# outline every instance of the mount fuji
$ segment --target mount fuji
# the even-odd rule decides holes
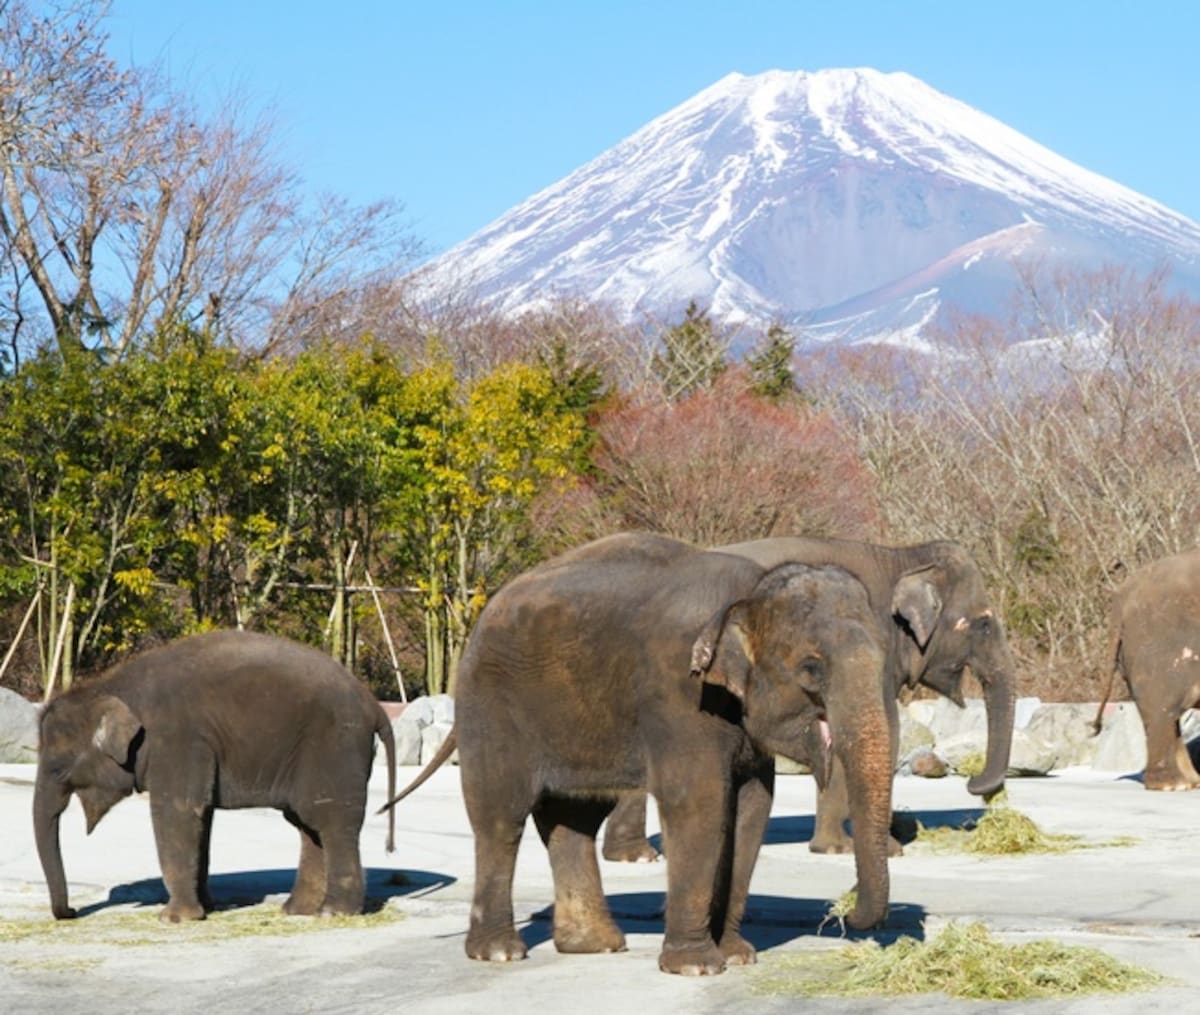
[[[1109,179],[1081,168],[997,121],[903,73],[842,69],[727,76],[441,255],[422,272],[434,284],[469,284],[480,300],[509,315],[570,296],[607,303],[626,321],[675,319],[690,300],[731,324],[785,323],[810,340],[916,342],[952,313],[996,314],[1008,305],[1018,280],[1018,264],[1087,271],[1114,263],[1143,273],[1167,265],[1176,288],[1200,298],[1200,225]]]

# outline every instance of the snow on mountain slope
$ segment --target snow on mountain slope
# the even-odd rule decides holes
[[[728,76],[657,119],[562,180],[536,194],[430,264],[425,275],[439,284],[468,281],[481,297],[512,313],[567,295],[607,301],[628,318],[674,316],[690,299],[731,321],[783,320],[801,325],[811,336],[850,341],[918,331],[948,307],[983,313],[1001,308],[1015,284],[1014,258],[1084,268],[1122,262],[1142,271],[1167,261],[1181,287],[1200,296],[1200,226],[1127,188],[1073,164],[1004,125],[904,74],[858,69]]]

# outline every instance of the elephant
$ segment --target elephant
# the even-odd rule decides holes
[[[895,699],[905,687],[928,686],[963,706],[962,677],[967,666],[983,687],[988,720],[988,744],[984,771],[967,781],[970,793],[988,797],[1003,788],[1011,745],[1015,698],[1015,670],[1002,624],[989,601],[978,566],[962,546],[949,540],[902,547],[891,547],[834,538],[776,537],[718,547],[723,553],[751,560],[767,568],[787,562],[840,566],[864,583],[878,621],[886,630],[886,681]],[[657,852],[645,837],[646,798],[644,793],[627,795],[618,805],[605,828],[603,852],[605,859],[634,862],[654,859]],[[820,853],[847,853],[854,847],[844,825],[850,814],[839,759],[835,756],[828,786],[818,793],[816,823],[810,850]],[[901,852],[900,844],[893,838],[889,847],[894,856]],[[888,714],[894,725],[898,720],[894,703]]]
[[[666,846],[668,889],[660,969],[670,973],[708,974],[755,961],[755,950],[740,932],[752,871],[764,836],[773,794],[775,753],[809,760],[821,779],[834,755],[844,764],[856,830],[857,902],[847,921],[853,928],[871,928],[885,919],[888,899],[887,840],[891,806],[891,750],[884,672],[884,635],[861,583],[841,569],[790,564],[775,568],[653,534],[621,532],[553,558],[507,584],[487,603],[466,643],[457,678],[455,728],[441,750],[396,801],[417,787],[457,748],[464,798],[476,843],[475,893],[465,947],[470,958],[505,962],[525,957],[527,948],[513,925],[512,888],[517,848],[530,813],[549,854],[555,887],[553,941],[561,953],[623,951],[625,940],[604,902],[595,842],[598,829],[620,795],[647,786],[660,803]]]
[[[55,919],[72,919],[59,840],[60,817],[74,793],[81,801],[89,834],[114,804],[135,792],[148,792],[153,829],[168,901],[159,918],[170,923],[201,919],[213,908],[207,890],[210,835],[214,808],[273,807],[300,831],[301,849],[296,880],[283,910],[292,914],[346,914],[362,912],[365,885],[358,845],[377,735],[386,749],[389,797],[395,786],[395,747],[389,719],[366,687],[326,653],[282,638],[233,629],[192,635],[132,656],[92,682],[77,685],[51,701],[42,712],[33,812],[35,838]],[[389,824],[387,850],[394,849],[394,821]]]
[[[1111,668],[1108,683],[1092,729],[1098,734],[1116,673],[1121,672],[1138,710],[1146,735],[1147,762],[1142,782],[1147,790],[1188,790],[1200,787],[1200,777],[1182,740],[1179,721],[1183,711],[1200,705],[1200,549],[1162,558],[1133,572],[1114,593],[1111,607],[1109,657]]]

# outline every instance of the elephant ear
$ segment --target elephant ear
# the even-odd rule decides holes
[[[930,576],[932,568],[923,569],[903,575],[895,585],[892,601],[892,612],[906,621],[919,646],[923,651],[932,634],[942,609],[942,601],[937,588]]]
[[[692,676],[703,676],[705,682],[722,686],[741,701],[745,702],[750,670],[755,660],[748,629],[748,603],[743,600],[734,603],[717,612],[706,624],[693,644],[691,663]]]
[[[99,701],[99,717],[93,736],[93,746],[122,766],[128,763],[132,745],[142,728],[142,724],[140,720],[124,701],[112,696],[106,696]]]

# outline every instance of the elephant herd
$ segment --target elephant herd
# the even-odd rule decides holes
[[[620,951],[625,942],[605,903],[595,839],[607,819],[604,856],[634,861],[656,855],[645,836],[646,794],[654,796],[661,818],[668,885],[661,970],[700,975],[755,961],[754,949],[740,932],[753,870],[770,815],[776,754],[809,764],[819,787],[813,851],[854,853],[858,887],[848,925],[865,929],[882,923],[888,908],[892,776],[898,745],[898,696],[921,684],[960,703],[967,667],[983,687],[989,727],[985,769],[968,782],[970,792],[988,797],[1002,788],[1011,744],[1016,674],[1001,621],[988,599],[979,569],[960,545],[946,541],[896,548],[835,539],[773,538],[709,549],[649,533],[623,533],[580,546],[517,577],[490,599],[468,641],[457,675],[455,730],[408,789],[396,794],[394,737],[383,709],[356,679],[322,652],[283,639],[237,631],[201,633],[135,656],[101,678],[58,696],[42,713],[33,813],[35,836],[55,918],[71,917],[58,833],[59,819],[73,793],[80,798],[90,830],[120,798],[146,790],[168,901],[161,918],[172,922],[204,918],[213,809],[259,806],[278,808],[301,835],[300,859],[287,913],[358,913],[365,897],[358,845],[376,736],[387,751],[390,851],[396,804],[458,750],[464,803],[475,838],[476,872],[466,950],[471,958],[503,962],[523,957],[527,949],[514,924],[512,888],[518,845],[530,815],[548,852],[554,884],[554,943],[563,953]],[[1166,738],[1180,712],[1200,698],[1200,641],[1190,642],[1200,588],[1181,564],[1118,596],[1113,650],[1152,736]],[[1182,747],[1151,751],[1148,788],[1184,788],[1200,783]],[[1180,676],[1173,693],[1157,693],[1164,670]]]

